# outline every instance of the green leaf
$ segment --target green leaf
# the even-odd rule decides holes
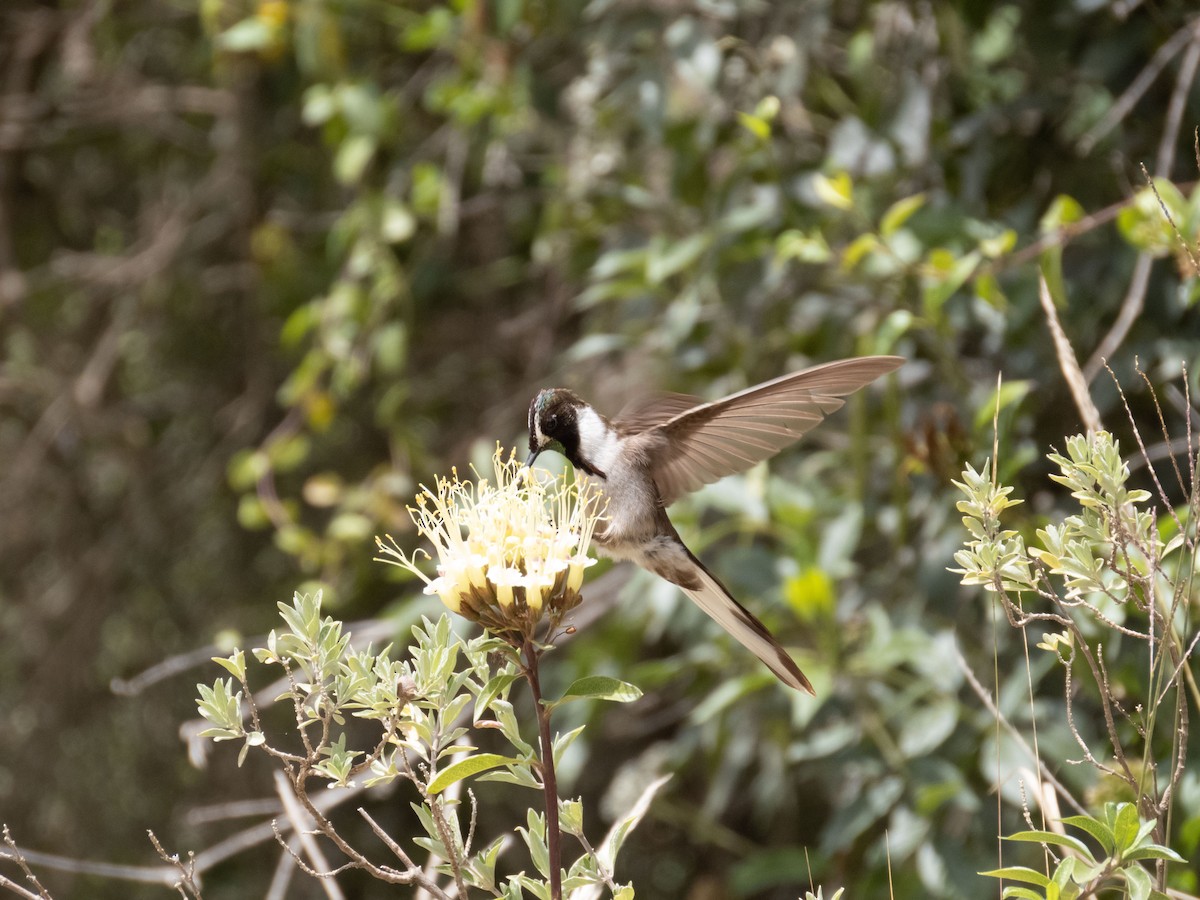
[[[907,758],[914,758],[931,752],[954,733],[958,721],[959,707],[955,700],[938,700],[917,709],[907,716],[900,729],[898,740],[898,748]]]
[[[796,229],[790,229],[777,236],[775,243],[775,262],[782,263],[794,259],[804,263],[818,264],[828,262],[832,256],[832,252],[823,234],[815,229],[807,234]]]
[[[819,567],[804,567],[796,574],[788,578],[783,587],[784,597],[789,607],[803,621],[807,622],[832,617],[835,610],[836,602],[833,582],[828,573]]]
[[[504,737],[522,754],[527,757],[531,757],[535,754],[532,746],[522,739],[520,729],[512,705],[509,701],[497,699],[492,704],[492,708],[496,716],[497,723]]]
[[[997,391],[993,391],[984,403],[979,406],[974,421],[974,428],[978,431],[990,428],[993,418],[997,413],[1018,405],[1032,390],[1033,382],[1026,380],[1004,381]]]
[[[516,831],[520,832],[530,852],[530,856],[535,866],[541,875],[548,879],[550,875],[550,862],[545,836],[546,827],[544,817],[530,808],[527,812],[527,828],[518,827]]]
[[[583,810],[582,801],[578,799],[559,800],[559,817],[561,830],[577,836],[583,834]]]
[[[509,784],[541,791],[542,786],[527,766],[522,765],[513,768],[500,771],[492,771],[479,776],[477,780],[481,782],[485,781]]]
[[[770,123],[762,118],[742,111],[738,111],[737,116],[739,123],[749,131],[757,138],[764,141],[770,137],[771,129]]]
[[[217,38],[217,45],[224,50],[234,52],[253,52],[269,48],[276,39],[276,29],[267,21],[254,16],[243,20],[235,24]]]
[[[1148,188],[1135,195],[1133,202],[1125,206],[1118,214],[1116,221],[1118,231],[1124,239],[1138,250],[1149,253],[1157,257],[1165,256],[1178,244],[1170,223],[1164,215],[1156,197]]]
[[[1039,229],[1043,234],[1051,232],[1079,221],[1084,217],[1085,211],[1081,204],[1070,196],[1064,194],[1056,197],[1039,221]]]
[[[472,756],[450,766],[438,773],[428,786],[427,791],[431,796],[441,792],[451,785],[468,777],[502,766],[522,763],[520,759],[489,753],[485,753]]]
[[[1128,802],[1117,804],[1115,816],[1110,816],[1116,854],[1123,855],[1133,847],[1140,826],[1140,822],[1135,805]]]
[[[1093,859],[1091,852],[1083,842],[1071,836],[1059,834],[1055,832],[1035,830],[1020,832],[1006,836],[1005,840],[1050,844],[1069,848],[1085,856],[1089,860]]]
[[[813,189],[819,199],[828,205],[843,210],[849,210],[854,207],[853,184],[851,177],[845,172],[840,172],[831,177],[818,173],[812,180]]]
[[[556,735],[552,743],[552,749],[553,755],[556,765],[558,764],[562,755],[582,732],[585,727],[581,725],[567,733]]]
[[[1052,880],[1042,873],[1032,869],[1018,866],[1019,867],[1006,867],[977,873],[983,876],[1024,882],[1034,884],[1046,888],[1053,885]]]
[[[1045,894],[1037,892],[1028,888],[1016,886],[1005,887],[1002,898],[1016,898],[1016,900],[1045,900]]]
[[[629,834],[640,822],[645,815],[657,791],[672,777],[668,774],[660,777],[646,786],[624,819],[614,823],[598,850],[599,856],[612,870],[622,845]]]
[[[1112,832],[1104,823],[1090,816],[1081,815],[1068,817],[1061,820],[1062,823],[1085,831],[1098,841],[1106,854],[1110,856],[1114,853],[1115,844]]]
[[[882,245],[878,237],[871,233],[864,233],[856,238],[842,251],[841,264],[843,269],[850,270],[856,267],[863,259],[881,249]]]
[[[1121,870],[1128,888],[1128,894],[1129,900],[1148,900],[1153,887],[1150,875],[1139,866],[1132,866]]]
[[[568,702],[581,699],[606,700],[625,703],[634,701],[642,697],[642,691],[632,684],[606,676],[587,676],[573,681],[560,699],[553,701],[543,701],[547,708],[553,708]]]
[[[495,700],[499,697],[514,683],[522,677],[518,673],[510,672],[501,672],[491,678],[476,697],[474,709],[474,721],[478,722],[483,714]]]
[[[707,233],[699,233],[665,245],[659,242],[652,244],[646,264],[646,278],[652,284],[658,284],[689,267],[703,254],[710,244],[711,238]]]
[[[406,241],[416,232],[416,220],[411,211],[403,204],[394,200],[386,200],[381,212],[380,223],[380,232],[383,239],[390,243],[396,244]]]
[[[335,175],[339,182],[345,185],[352,185],[359,181],[377,149],[376,137],[365,134],[355,134],[347,137],[338,148],[333,165]]]
[[[271,471],[271,462],[269,456],[261,451],[242,450],[233,455],[227,468],[227,478],[230,485],[235,491],[245,491],[252,488]]]
[[[933,318],[937,318],[947,300],[956,293],[977,270],[982,259],[980,252],[976,250],[960,256],[944,248],[938,248],[931,251],[927,257],[926,274],[924,280],[923,303],[926,314]]]
[[[245,661],[244,652],[238,648],[230,657],[212,657],[212,660],[224,668],[240,681],[243,681],[245,677]]]
[[[1156,844],[1152,844],[1131,851],[1123,855],[1122,859],[1130,861],[1151,860],[1166,860],[1179,863],[1184,863],[1188,861],[1171,848]]]
[[[884,214],[880,224],[880,235],[886,238],[894,233],[916,212],[926,203],[926,193],[919,193],[914,195],[901,199],[892,204]]]
[[[979,240],[978,249],[986,259],[995,259],[1004,255],[1014,248],[1018,238],[1015,229],[1005,229],[998,234]]]

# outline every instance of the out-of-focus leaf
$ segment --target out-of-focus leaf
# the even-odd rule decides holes
[[[927,198],[925,193],[919,193],[901,199],[892,204],[884,214],[880,223],[880,233],[884,238],[891,236],[905,224],[911,216],[917,212],[925,203]]]
[[[1033,388],[1033,381],[1021,380],[1019,381],[1005,381],[984,400],[978,407],[973,424],[974,429],[978,432],[986,432],[990,431],[994,416],[1020,404]]]
[[[377,143],[374,137],[366,134],[356,134],[346,138],[338,149],[334,162],[334,171],[339,181],[344,184],[352,184],[358,182],[376,152]]]
[[[812,186],[818,198],[825,203],[838,209],[849,210],[854,207],[854,199],[853,182],[849,174],[845,172],[840,172],[830,177],[819,173],[812,179]]]
[[[1164,179],[1154,179],[1157,195],[1148,186],[1136,194],[1132,203],[1122,208],[1117,217],[1117,226],[1123,238],[1139,250],[1159,257],[1168,255],[1178,247],[1179,240],[1171,223],[1179,227],[1188,220],[1188,203],[1173,183]]]
[[[667,242],[652,242],[646,264],[646,278],[652,284],[659,284],[693,264],[706,250],[711,242],[710,235],[703,233],[698,233],[677,241]]]
[[[938,747],[953,733],[959,722],[959,706],[953,699],[943,698],[918,708],[915,712],[905,716],[901,727],[898,742],[899,748],[906,756],[913,757],[928,754]]]
[[[770,137],[771,131],[771,127],[769,122],[755,115],[739,111],[738,110],[737,115],[739,123],[757,138],[764,141]]]
[[[1005,229],[993,236],[979,240],[979,251],[986,259],[996,259],[1010,252],[1016,245],[1018,237],[1015,229]]]
[[[880,250],[882,246],[877,236],[870,233],[861,235],[851,242],[842,253],[842,267],[846,269],[853,269],[865,258],[870,254]]]
[[[977,250],[960,256],[946,249],[939,249],[931,252],[927,258],[927,264],[923,302],[924,310],[930,318],[935,319],[940,315],[944,303],[959,290],[977,269],[982,257]]]
[[[1085,211],[1079,202],[1070,196],[1064,194],[1056,197],[1039,220],[1039,230],[1044,234],[1049,233],[1080,221],[1085,216]]]
[[[800,262],[818,264],[828,262],[832,257],[832,252],[822,233],[815,230],[807,234],[795,229],[790,229],[779,235],[775,242],[776,259],[780,262],[795,260]]]
[[[787,579],[784,585],[784,596],[790,608],[803,622],[830,616],[834,612],[835,600],[832,581],[824,570],[818,567],[809,567]]]
[[[270,22],[256,16],[242,20],[220,35],[217,40],[218,47],[231,52],[254,52],[268,49],[277,39],[277,30]]]

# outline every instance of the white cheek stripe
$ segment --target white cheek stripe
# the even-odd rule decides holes
[[[590,464],[595,468],[607,474],[612,470],[619,454],[619,442],[615,432],[591,407],[584,407],[579,410],[577,421],[581,450]]]

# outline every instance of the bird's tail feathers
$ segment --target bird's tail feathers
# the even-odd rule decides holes
[[[739,642],[753,653],[783,682],[791,687],[816,695],[812,685],[791,657],[765,625],[737,601],[717,578],[689,552],[697,568],[695,580],[689,585],[679,585],[699,607]]]

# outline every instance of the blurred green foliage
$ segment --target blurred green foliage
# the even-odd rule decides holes
[[[1001,480],[1029,499],[1016,526],[1032,533],[1063,499],[1039,478],[1043,451],[1080,429],[1036,296],[1040,265],[1108,428],[1122,435],[1124,416],[1097,349],[1125,384],[1135,417],[1153,416],[1131,360],[1166,388],[1167,416],[1183,421],[1181,366],[1200,350],[1195,266],[1181,244],[1197,239],[1195,10],[1183,2],[984,3],[550,0],[208,0],[8,2],[0,13],[0,704],[0,813],[26,847],[149,866],[148,826],[173,848],[206,847],[247,824],[204,814],[226,798],[273,797],[264,767],[192,769],[177,732],[191,712],[192,666],[271,626],[277,600],[318,586],[339,619],[386,616],[397,634],[433,607],[370,563],[372,533],[410,529],[404,508],[419,481],[521,438],[528,399],[539,386],[571,385],[610,413],[650,386],[713,396],[813,362],[876,351],[913,359],[890,384],[854,400],[795,452],[672,508],[684,537],[795,652],[820,696],[791,696],[667,585],[634,575],[620,602],[545,666],[559,690],[583,674],[617,675],[647,692],[629,708],[562,711],[597,719],[564,761],[564,789],[601,812],[663,771],[675,772],[616,873],[646,896],[796,897],[813,880],[861,896],[895,896],[972,896],[991,887],[975,873],[995,866],[997,779],[1006,833],[1021,827],[1018,753],[964,685],[955,647],[978,673],[1000,672],[999,705],[1020,728],[1030,722],[1021,642],[945,570],[962,538],[950,478],[990,454],[997,406]],[[1076,791],[1104,794],[1091,771],[1065,764],[1075,753],[1049,663],[1033,667],[1041,749]],[[209,900],[265,892],[278,850],[267,844],[206,873]],[[60,896],[161,896],[160,889],[44,872]],[[376,818],[403,832],[406,812],[383,798]],[[1195,859],[1200,830],[1190,818],[1175,849]],[[319,886],[294,882],[294,896],[319,896]]]

